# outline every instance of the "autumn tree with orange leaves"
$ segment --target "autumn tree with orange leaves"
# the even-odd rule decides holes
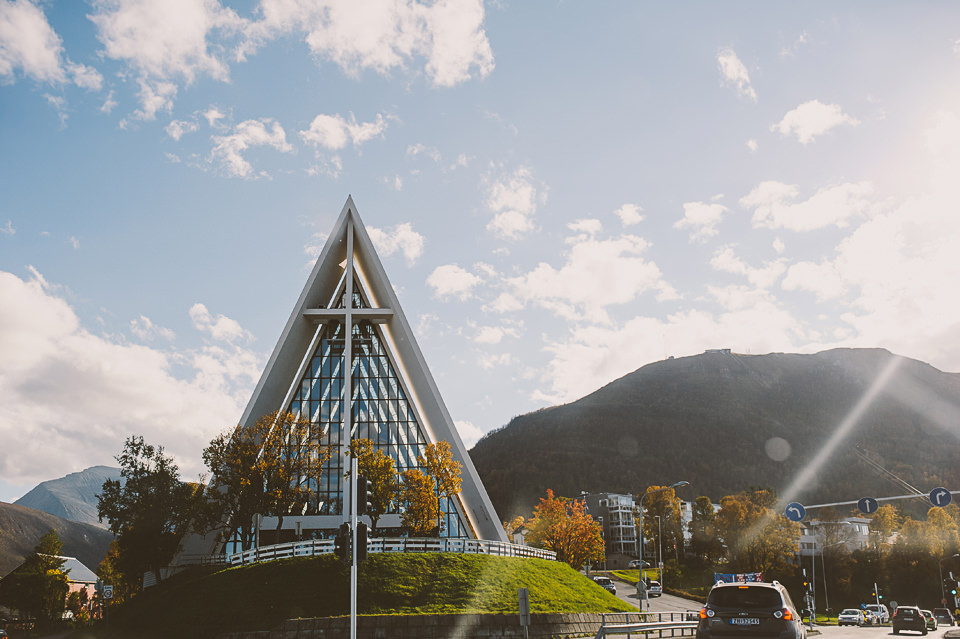
[[[589,562],[603,561],[604,553],[604,545],[601,526],[592,516],[586,513],[585,503],[578,500],[555,496],[552,490],[548,489],[545,498],[541,498],[539,504],[534,510],[533,517],[526,524],[528,531],[526,540],[531,546],[543,548],[557,553],[557,559],[565,562],[577,569]]]
[[[289,412],[277,411],[261,417],[250,427],[237,427],[215,437],[203,452],[203,459],[213,475],[207,492],[211,510],[207,523],[208,528],[222,527],[227,535],[237,531],[243,550],[250,549],[254,540],[254,515],[271,514],[278,516],[277,529],[278,537],[284,514],[302,511],[311,495],[311,479],[317,478],[332,455],[332,448],[321,443],[308,419]]]

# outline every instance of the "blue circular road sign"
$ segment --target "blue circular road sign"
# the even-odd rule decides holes
[[[929,499],[932,505],[936,507],[944,507],[950,504],[952,500],[952,496],[949,490],[942,487],[939,487],[932,490],[929,496]]]
[[[858,508],[861,512],[866,514],[870,514],[874,512],[878,509],[879,505],[878,501],[871,497],[865,497],[860,499],[857,503]]]
[[[784,512],[786,517],[791,521],[798,522],[802,521],[805,516],[805,509],[802,504],[795,502],[791,502],[786,507]]]

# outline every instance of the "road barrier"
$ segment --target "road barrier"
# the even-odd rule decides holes
[[[613,614],[607,613],[601,615],[601,624],[594,639],[603,639],[608,636],[615,635],[627,635],[628,639],[633,633],[639,636],[648,637],[654,635],[658,637],[681,637],[694,635],[698,622],[698,613],[694,611],[684,612],[652,613],[623,613]],[[638,621],[629,621],[630,617],[638,617]],[[622,622],[619,618],[625,618]]]

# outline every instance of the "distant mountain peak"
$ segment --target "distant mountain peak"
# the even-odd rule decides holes
[[[121,478],[120,469],[101,465],[74,472],[60,478],[42,482],[14,503],[48,513],[72,521],[90,524],[103,528],[108,528],[106,522],[100,522],[97,513],[98,495],[101,491],[103,483],[109,479],[116,480]]]

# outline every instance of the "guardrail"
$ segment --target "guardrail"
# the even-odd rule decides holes
[[[472,554],[483,554],[510,557],[526,557],[556,560],[556,552],[510,543],[495,541],[449,538],[370,538],[368,542],[368,553],[415,553],[434,552]],[[271,545],[228,555],[226,559],[227,565],[235,566],[294,557],[303,557],[334,553],[334,539],[317,539]]]
[[[594,639],[602,639],[611,635],[627,635],[628,639],[633,634],[648,637],[655,633],[659,637],[678,637],[694,635],[698,622],[698,613],[696,611],[656,613],[625,613],[614,615],[608,614],[601,614],[601,624]],[[640,619],[635,622],[626,621],[620,622],[607,620],[611,617],[628,617],[636,615]],[[657,617],[651,622],[650,617]]]

